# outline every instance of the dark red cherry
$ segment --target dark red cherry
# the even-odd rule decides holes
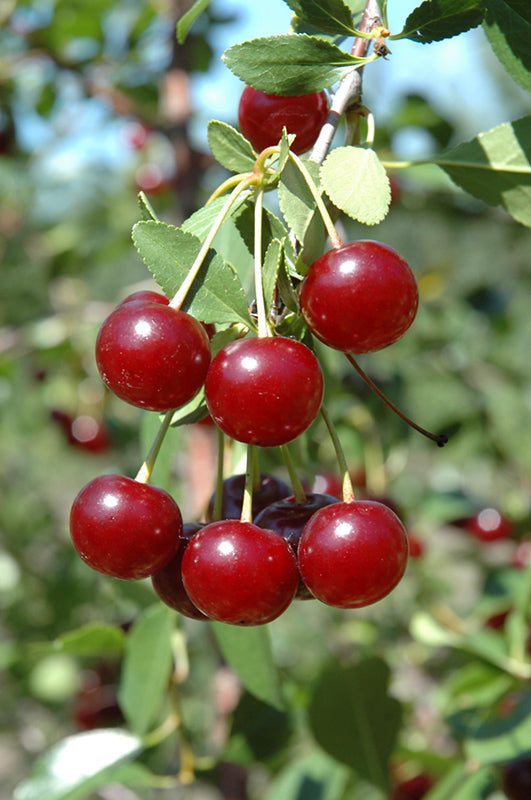
[[[407,532],[409,547],[409,554],[410,558],[417,559],[421,558],[424,553],[424,544],[415,534],[408,530]]]
[[[119,677],[108,679],[105,674],[107,670],[92,669],[84,671],[82,678],[82,685],[74,701],[73,718],[78,728],[82,730],[90,730],[98,728],[112,727],[123,724],[124,720],[118,701],[117,681]]]
[[[315,474],[312,486],[312,492],[319,494],[325,494],[330,495],[338,499],[342,499],[342,483],[339,476],[330,472],[322,472]]]
[[[342,246],[323,255],[311,266],[300,287],[300,304],[302,314],[309,328],[315,336],[330,347],[344,352],[363,353],[379,350],[396,342],[408,329],[414,320],[418,306],[418,289],[413,273],[406,262],[391,248],[384,244],[369,240],[360,240]]]
[[[134,302],[152,302],[164,305],[169,305],[169,299],[164,295],[158,292],[151,290],[140,290],[129,295],[119,304],[122,305]]]
[[[282,97],[263,93],[247,86],[241,96],[238,114],[241,132],[251,143],[254,149],[259,152],[270,146],[277,145],[281,139],[283,128],[286,127],[288,133],[297,135],[291,148],[295,154],[304,153],[313,146],[327,118],[329,109],[328,100],[325,92],[313,93],[307,95]]]
[[[223,432],[237,441],[267,447],[285,444],[303,433],[315,419],[320,410],[324,387],[322,371],[315,355],[303,343],[284,337],[276,336],[265,338],[249,338],[234,341],[224,347],[214,358],[208,371],[205,386],[206,402],[212,417]]]
[[[67,441],[70,445],[86,452],[98,454],[106,452],[112,445],[111,438],[104,424],[93,416],[84,414],[73,417],[66,413],[56,409],[51,412],[51,418],[57,422],[63,431]]]
[[[503,788],[508,800],[529,800],[531,797],[531,758],[522,758],[510,762],[503,767],[502,780]]]
[[[305,503],[297,503],[296,498],[291,496],[275,502],[268,506],[254,518],[254,523],[260,527],[275,531],[288,542],[296,555],[303,528],[316,511],[330,504],[339,502],[337,498],[326,494],[307,493]],[[314,597],[300,578],[296,598],[301,599],[309,599]]]
[[[204,383],[211,357],[208,337],[201,323],[186,313],[160,303],[125,302],[119,305],[103,323],[96,342],[96,361],[103,381],[122,400],[148,410],[163,411],[181,407],[194,397]]]
[[[199,620],[206,620],[207,618],[192,602],[188,596],[183,584],[181,569],[184,552],[191,538],[196,532],[205,526],[200,523],[187,523],[183,527],[179,549],[170,561],[159,571],[152,576],[152,583],[155,591],[160,599],[167,605],[186,617]]]
[[[434,785],[434,781],[432,777],[425,773],[421,773],[408,780],[402,782],[395,787],[391,796],[391,800],[422,800]]]
[[[253,519],[267,506],[283,498],[291,495],[292,491],[288,485],[279,478],[268,474],[261,474],[259,488],[254,489],[252,501],[252,513]],[[246,476],[241,474],[231,476],[223,481],[221,514],[219,519],[240,519],[244,494]],[[214,521],[213,516],[216,493],[214,492],[209,501],[206,516],[209,522]]]
[[[192,602],[211,619],[235,625],[259,625],[272,621],[285,611],[295,596],[299,579],[295,555],[286,541],[275,533],[258,527],[252,523],[233,520],[211,523],[195,534],[185,550],[182,565],[183,584]]]
[[[404,526],[393,511],[383,504],[372,501],[356,501],[351,503],[336,503],[317,511],[308,522],[301,536],[298,552],[299,569],[303,580],[314,596],[328,605],[344,608],[357,608],[372,604],[389,594],[403,576],[408,560],[408,541]]]
[[[168,563],[178,549],[182,530],[182,518],[178,507],[170,495],[158,488],[118,475],[104,475],[93,480],[82,489],[74,501],[70,515],[70,530],[74,546],[81,557],[92,569],[110,576],[123,579],[137,579],[149,577]]]
[[[488,543],[512,538],[513,534],[513,524],[495,508],[487,507],[478,512],[475,516],[471,517],[464,522],[463,526],[467,532],[477,539],[483,542]]]

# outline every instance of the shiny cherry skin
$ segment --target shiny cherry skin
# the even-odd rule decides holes
[[[160,489],[123,476],[110,474],[98,477],[87,484],[75,498],[70,515],[70,531],[74,546],[81,558],[93,569],[106,575],[126,580],[133,580],[149,577],[166,565],[178,550],[182,529],[182,519],[179,508],[170,495]]]
[[[434,785],[434,781],[432,777],[426,773],[420,773],[412,778],[402,782],[395,787],[391,796],[391,800],[422,800]]]
[[[183,531],[180,538],[180,546],[173,558],[159,571],[152,576],[152,585],[159,598],[168,606],[184,616],[198,620],[206,620],[207,618],[190,600],[183,585],[181,568],[184,552],[193,535],[205,526],[200,523],[186,523],[183,527]]]
[[[301,284],[299,297],[301,312],[311,332],[319,339],[331,348],[350,353],[367,353],[385,348],[400,339],[412,324],[418,308],[418,290],[415,278],[409,266],[396,251],[384,244],[370,240],[361,240],[347,244],[326,253],[313,263]]]
[[[280,336],[261,338],[248,338],[235,341],[225,346],[214,358],[208,371],[205,386],[205,397],[211,416],[224,433],[237,441],[267,447],[285,444],[295,439],[312,424],[320,410],[324,388],[324,382],[320,365],[312,351],[300,342]]]
[[[119,305],[122,305],[134,302],[152,302],[164,305],[169,305],[169,299],[164,295],[158,292],[151,290],[139,290],[126,297]]]
[[[194,397],[204,383],[211,356],[208,336],[200,322],[184,312],[159,303],[128,302],[120,304],[103,323],[96,342],[96,361],[103,381],[119,398],[135,406],[154,411],[163,411],[181,407]]]
[[[529,800],[531,797],[531,758],[522,758],[510,762],[503,768],[502,779],[503,789],[506,795],[509,800]]]
[[[463,526],[467,532],[477,539],[485,543],[489,543],[513,538],[513,524],[495,508],[487,507],[479,511],[475,516],[471,517],[464,522]]]
[[[182,565],[182,573],[185,590],[194,604],[209,618],[230,624],[249,626],[264,624],[273,620],[285,611],[295,596],[299,579],[295,555],[286,541],[275,533],[258,527],[252,523],[234,519],[211,523],[195,534],[185,550]]]
[[[267,474],[261,474],[259,487],[253,490],[252,505],[252,513],[253,519],[267,506],[292,494],[290,487],[278,477]],[[229,477],[223,481],[222,494],[221,519],[240,519],[241,516],[246,477],[244,474],[238,474]],[[209,501],[206,514],[207,522],[215,521],[213,516],[216,493],[215,491]]]
[[[292,496],[283,499],[269,505],[254,518],[254,523],[258,526],[274,531],[286,540],[296,554],[303,529],[313,514],[320,509],[328,505],[339,502],[337,498],[329,495],[316,493],[307,493],[305,503],[297,503],[296,498]],[[300,578],[296,599],[311,599],[313,596]]]
[[[406,531],[401,521],[391,509],[378,502],[361,500],[349,503],[336,503],[317,511],[308,522],[301,536],[298,551],[298,563],[302,579],[314,596],[328,605],[343,608],[359,608],[375,603],[390,593],[400,581],[406,569],[408,557],[408,541]]]
[[[290,149],[296,154],[304,153],[313,146],[328,116],[329,106],[326,92],[311,93],[307,95],[282,97],[263,93],[247,86],[243,92],[240,101],[238,115],[241,132],[251,143],[254,149],[259,152],[270,146],[278,145],[284,126],[288,133],[297,135]]]

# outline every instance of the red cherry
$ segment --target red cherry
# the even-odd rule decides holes
[[[51,418],[58,423],[63,430],[67,440],[70,445],[86,452],[98,454],[105,452],[110,448],[112,443],[108,432],[104,425],[98,420],[92,416],[83,414],[73,418],[70,415],[54,409],[51,413]]]
[[[315,474],[311,492],[322,494],[330,495],[338,499],[342,499],[342,483],[339,477],[333,473],[324,472]]]
[[[152,290],[140,290],[126,297],[119,305],[122,305],[134,302],[151,302],[158,303],[162,305],[169,305],[169,299],[164,295]]]
[[[337,498],[326,494],[307,493],[305,503],[298,503],[294,496],[288,497],[271,504],[261,511],[254,520],[255,524],[262,528],[272,530],[284,538],[296,554],[303,529],[315,512],[333,503],[339,502]],[[314,597],[300,578],[296,598],[301,599],[309,599]]]
[[[409,546],[409,556],[414,559],[418,559],[421,558],[424,552],[424,543],[414,534],[410,531],[407,531],[408,540]]]
[[[195,533],[205,526],[200,523],[187,523],[183,527],[179,549],[166,566],[152,576],[152,582],[155,592],[164,603],[186,617],[199,620],[206,620],[207,618],[192,602],[188,596],[183,584],[181,571],[183,555],[190,540]]]
[[[94,570],[113,577],[132,580],[150,576],[170,561],[179,546],[182,529],[182,518],[178,507],[170,495],[162,490],[119,475],[104,475],[93,480],[84,487],[74,500],[70,516],[70,530],[74,546],[81,558]]]
[[[280,479],[272,475],[261,474],[259,488],[253,490],[252,507],[253,520],[266,506],[292,494],[292,489]],[[229,477],[223,481],[222,494],[221,519],[240,519],[241,515],[246,477],[243,473]],[[214,492],[209,501],[206,516],[209,522],[214,521],[213,516],[216,493]]]
[[[91,730],[96,728],[111,727],[122,724],[124,720],[118,701],[117,683],[114,677],[109,678],[105,677],[106,668],[102,670],[88,670],[84,672],[82,686],[75,699],[73,717],[76,724],[81,730]]]
[[[522,758],[513,761],[506,764],[503,770],[502,777],[503,790],[509,800],[528,800],[531,796],[531,758]]]
[[[294,598],[297,589],[299,577],[294,553],[285,540],[272,531],[262,529],[251,523],[234,520],[211,523],[195,534],[184,552],[182,570],[184,587],[192,602],[211,619],[231,624],[244,625],[260,625],[271,621],[284,612]]]
[[[391,796],[391,800],[421,800],[430,790],[434,784],[433,778],[425,773],[420,774],[406,781],[402,782],[395,787]]]
[[[520,569],[526,567],[531,557],[531,540],[527,540],[523,539],[517,546],[513,554],[512,561],[513,566]]]
[[[277,145],[281,138],[284,126],[288,133],[297,135],[291,148],[295,154],[304,153],[313,146],[328,116],[329,106],[326,92],[312,93],[307,95],[283,97],[264,93],[247,86],[241,96],[238,114],[240,128],[243,134],[251,143],[254,149],[259,152],[270,146]]]
[[[301,536],[298,553],[299,568],[303,580],[312,593],[324,603],[341,608],[357,608],[372,604],[389,594],[402,578],[407,564],[408,544],[405,528],[394,512],[383,504],[372,501],[358,501],[350,503],[339,503],[325,507],[314,514],[306,526]]]
[[[210,347],[208,337],[201,323],[186,313],[159,303],[128,302],[120,304],[103,323],[96,342],[96,361],[103,381],[120,399],[148,410],[163,411],[181,407],[191,400],[203,385],[210,361]]]
[[[363,353],[379,350],[396,342],[408,329],[414,320],[418,306],[418,289],[413,273],[406,262],[391,248],[376,241],[360,240],[342,246],[323,255],[311,266],[300,287],[300,304],[302,314],[309,328],[316,337],[332,348],[346,352]]]
[[[217,425],[229,436],[238,441],[268,447],[284,444],[296,438],[306,430],[316,418],[322,402],[324,383],[320,365],[311,350],[301,343],[284,337],[277,336],[269,338],[251,338],[234,341],[224,347],[214,358],[208,371],[205,386],[205,395],[208,408]]]
[[[466,520],[464,524],[464,529],[474,537],[485,543],[489,543],[501,540],[513,538],[513,527],[510,521],[501,514],[497,509],[488,507],[481,510],[474,516]]]

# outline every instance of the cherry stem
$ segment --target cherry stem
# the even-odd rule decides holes
[[[246,475],[242,507],[241,518],[241,522],[252,522],[252,509],[253,489],[255,481],[255,469],[256,457],[255,453],[256,449],[255,445],[249,444],[247,447],[247,452]]]
[[[206,257],[215,237],[239,195],[253,183],[255,179],[250,173],[240,181],[229,196],[215,220],[194,261],[186,277],[169,304],[172,308],[180,309]]]
[[[217,428],[218,450],[216,484],[212,514],[213,521],[220,521],[222,513],[223,493],[224,458],[225,444],[225,438],[223,433],[220,428]]]
[[[254,273],[255,293],[258,322],[258,337],[263,338],[267,337],[270,333],[267,322],[265,303],[262,280],[262,232],[263,210],[263,188],[259,186],[255,188],[254,240]]]
[[[320,411],[329,432],[335,451],[340,473],[342,477],[342,498],[344,503],[350,503],[355,501],[355,496],[346,460],[343,449],[341,445],[339,437],[331,419],[325,407],[322,405]]]
[[[306,182],[314,198],[333,247],[337,249],[343,246],[343,243],[339,236],[326,206],[310,174],[300,159],[295,154],[290,151],[289,156],[298,168]]]
[[[165,414],[156,437],[146,459],[142,465],[135,478],[136,481],[142,483],[148,483],[151,477],[152,472],[162,444],[170,424],[174,411],[170,410]]]
[[[281,445],[280,448],[284,461],[290,477],[290,481],[293,489],[295,500],[297,504],[303,504],[307,502],[307,497],[296,470],[294,462],[290,453],[286,445]]]
[[[439,447],[443,447],[448,441],[448,436],[444,434],[434,434],[420,426],[398,409],[384,394],[364,371],[350,353],[344,353],[347,359],[352,365],[364,381],[379,398],[396,414],[407,424],[421,434],[435,442]]]

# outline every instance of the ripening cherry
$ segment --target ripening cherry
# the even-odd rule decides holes
[[[179,508],[170,495],[160,489],[123,476],[110,474],[98,477],[87,484],[75,498],[70,515],[70,531],[74,546],[80,556],[92,569],[110,576],[126,580],[146,578],[164,567],[177,552],[182,531],[182,519]]]
[[[290,149],[296,154],[304,153],[313,146],[328,116],[329,106],[326,92],[317,92],[305,95],[285,97],[263,93],[247,85],[242,94],[239,106],[238,115],[241,132],[251,143],[256,152],[260,152],[266,148],[279,144],[284,126],[288,133],[297,135]]]
[[[301,284],[299,297],[301,312],[311,332],[319,339],[331,348],[350,353],[366,353],[382,349],[396,342],[408,329],[415,318],[418,306],[418,290],[415,278],[409,266],[396,251],[384,244],[369,240],[360,240],[342,246],[326,253],[313,263]]]
[[[234,341],[222,348],[210,364],[205,383],[205,397],[211,416],[224,433],[237,441],[267,447],[282,445],[298,437],[312,424],[320,410],[324,388],[322,371],[315,355],[303,343],[281,336],[263,338],[248,338]]]
[[[282,537],[272,531],[262,529],[251,523],[238,520],[225,520],[208,524],[194,535],[185,550],[182,563],[182,576],[185,589],[192,602],[209,618],[230,624],[251,626],[268,623],[284,612],[293,600],[297,589],[299,578],[295,556],[292,549]]]
[[[163,411],[181,407],[194,397],[204,383],[211,356],[208,336],[202,324],[186,313],[159,302],[126,302],[119,305],[102,324],[96,343],[96,361],[103,381],[118,397],[131,404],[148,410]]]
[[[406,530],[396,514],[384,504],[373,501],[356,501],[349,503],[336,503],[317,511],[308,522],[301,536],[298,552],[298,564],[303,581],[315,597],[329,605],[342,608],[359,608],[376,602],[390,593],[400,581],[406,569],[408,557],[408,542]]]
[[[182,575],[182,561],[185,550],[193,535],[205,526],[200,523],[188,523],[183,526],[179,548],[171,560],[159,571],[152,576],[152,585],[159,598],[168,606],[184,616],[198,620],[206,620],[207,618],[192,602],[187,594],[183,584]]]
[[[507,763],[503,768],[502,777],[503,790],[509,800],[528,800],[531,796],[531,758],[524,757]]]
[[[426,773],[421,773],[411,778],[398,784],[394,789],[390,800],[422,800],[434,785],[434,781],[432,777]]]
[[[291,495],[292,491],[288,485],[278,477],[267,474],[261,474],[258,487],[253,489],[252,502],[252,515],[253,519],[266,507],[275,502]],[[237,474],[224,479],[222,487],[222,499],[220,515],[220,519],[241,519],[242,508],[246,478],[245,474]],[[210,522],[215,521],[213,516],[216,492],[214,492],[209,501],[206,513],[206,519]]]

